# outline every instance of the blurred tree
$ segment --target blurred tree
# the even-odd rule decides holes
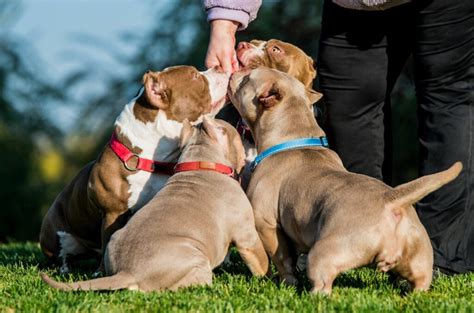
[[[42,105],[46,105],[47,101],[51,99],[64,99],[59,88],[44,81],[36,62],[35,54],[26,43],[16,38],[11,37],[4,31],[0,31],[0,38],[0,178],[0,198],[3,206],[0,212],[0,242],[10,239],[24,240],[29,239],[36,239],[41,219],[40,207],[50,198],[50,194],[57,189],[57,181],[50,175],[46,180],[43,171],[46,167],[41,167],[39,162],[50,146],[60,141],[61,133],[52,124],[45,115]],[[18,14],[21,7],[19,2],[0,1],[0,25],[5,25]]]

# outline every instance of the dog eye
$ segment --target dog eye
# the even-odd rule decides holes
[[[271,48],[272,52],[277,53],[278,53],[282,52],[280,48],[276,46],[274,46]]]

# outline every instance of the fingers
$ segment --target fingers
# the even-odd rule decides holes
[[[223,20],[215,20],[211,22],[211,31],[209,44],[205,62],[206,67],[209,68],[217,66],[221,70],[230,73],[232,73],[238,70],[238,62],[235,49],[235,32],[239,23]]]
[[[208,50],[205,61],[206,68],[218,67],[220,70],[231,73],[235,72],[238,68],[238,62],[234,48],[232,43],[226,47],[222,45],[214,45],[214,42],[211,41],[209,45]]]
[[[220,64],[223,71],[228,73],[232,73],[236,70],[234,70],[233,59],[234,58],[231,53],[230,55],[228,53],[224,55],[222,59],[220,59]],[[235,50],[234,53],[235,55]]]
[[[239,69],[239,64],[236,53],[235,52],[234,50],[234,54],[232,58],[232,71],[231,71],[232,73],[238,71]]]
[[[208,51],[208,55],[206,56],[205,65],[207,69],[212,68],[218,66],[216,67],[220,67],[220,63],[216,56],[210,56]]]

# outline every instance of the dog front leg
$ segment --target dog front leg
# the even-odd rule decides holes
[[[128,209],[125,213],[113,212],[109,212],[105,214],[103,219],[101,231],[101,239],[102,247],[101,245],[102,254],[101,261],[99,267],[94,275],[98,276],[102,273],[104,273],[105,268],[104,264],[104,260],[105,250],[110,239],[113,234],[124,226],[128,220],[130,215],[130,211]]]
[[[253,233],[250,240],[246,239],[235,240],[235,244],[240,255],[251,271],[254,275],[258,276],[262,276],[266,274],[268,270],[268,257],[265,251],[262,243],[255,230],[253,230],[254,234]]]

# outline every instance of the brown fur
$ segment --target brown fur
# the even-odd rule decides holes
[[[194,67],[174,66],[176,67],[170,67],[161,72],[148,72],[143,77],[143,84],[150,92],[145,93],[138,100],[141,104],[135,107],[135,116],[144,122],[156,120],[157,109],[164,110],[169,119],[181,122],[185,119],[192,121],[196,120],[204,113],[209,113],[211,110],[211,99],[210,95],[209,84],[205,76],[200,74]],[[189,82],[189,84],[183,83],[183,81]]]
[[[338,274],[349,269],[373,263],[382,271],[392,270],[408,280],[416,290],[425,290],[429,288],[432,277],[433,253],[429,238],[412,205],[424,196],[456,178],[463,166],[458,162],[446,171],[424,177],[396,188],[392,188],[373,178],[348,172],[335,152],[322,146],[278,153],[262,161],[253,173],[247,192],[254,209],[257,229],[267,252],[277,267],[281,279],[295,284],[294,270],[296,255],[308,252],[307,271],[315,292],[331,293],[333,281]],[[307,137],[319,137],[325,135],[313,116],[310,108],[312,101],[305,88],[299,81],[284,73],[264,68],[258,68],[249,73],[236,73],[230,81],[230,96],[233,103],[248,123],[254,136],[259,153],[272,146],[293,139]],[[258,98],[268,94],[269,89],[280,99],[269,106]]]
[[[312,83],[317,74],[313,59],[296,46],[292,44],[275,39],[271,39],[267,41],[257,40],[253,40],[249,43],[241,42],[238,47],[237,51],[237,55],[240,61],[244,61],[243,67],[253,69],[262,66],[275,69],[287,73],[300,81],[308,88],[312,88]],[[255,49],[263,43],[263,55],[256,55],[252,58],[248,60],[242,58],[243,52],[248,49]]]
[[[212,281],[212,269],[222,262],[232,241],[254,275],[264,275],[268,268],[268,260],[255,228],[254,219],[251,206],[245,194],[237,181],[223,174],[209,171],[190,171],[177,174],[170,178],[160,194],[133,216],[126,226],[114,234],[107,248],[105,259],[106,273],[113,276],[88,281],[72,283],[59,283],[42,274],[43,280],[52,287],[63,290],[90,290],[137,289],[143,291],[173,290],[193,285],[210,285]],[[193,128],[189,123],[184,125],[181,137],[184,150],[179,162],[194,161],[205,161],[225,164],[234,168],[238,172],[242,169],[244,162],[244,150],[236,130],[226,122],[214,121],[205,118],[201,128]]]

